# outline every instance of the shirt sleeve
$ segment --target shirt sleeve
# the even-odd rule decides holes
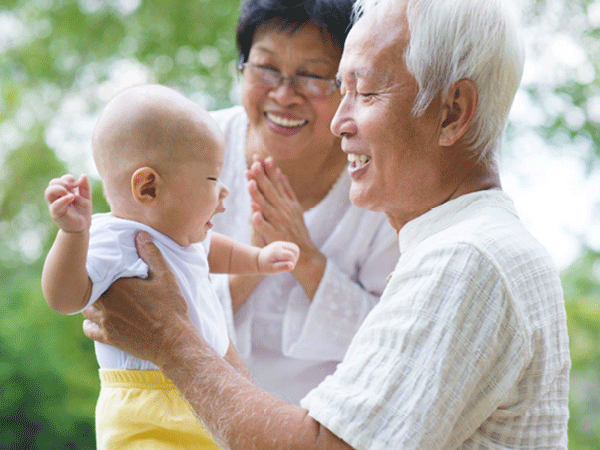
[[[466,245],[456,245],[427,254],[406,268],[400,263],[381,300],[364,322],[338,369],[302,400],[302,404],[316,420],[357,449],[454,449],[468,439],[516,386],[519,375],[530,357],[522,322],[502,279],[495,267],[481,253]]]
[[[132,239],[128,239],[127,233],[100,232],[95,232],[90,242],[86,264],[87,271],[92,283],[92,291],[88,303],[79,312],[91,305],[108,289],[113,282],[122,277],[135,277],[146,278],[148,273],[148,266],[138,257]]]

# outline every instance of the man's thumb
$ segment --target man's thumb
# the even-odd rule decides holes
[[[139,231],[135,237],[135,243],[138,254],[143,261],[149,266],[149,270],[153,272],[163,267],[165,263],[159,250],[153,242],[149,233],[145,231]]]

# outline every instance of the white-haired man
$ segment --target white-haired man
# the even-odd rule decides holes
[[[214,354],[189,323],[182,303],[174,293],[172,276],[147,236],[138,236],[138,250],[154,271],[150,281],[128,280],[117,284],[100,307],[86,311],[85,334],[153,361],[175,382],[217,439],[225,448],[248,449],[336,448],[403,449],[566,449],[566,436],[569,359],[565,312],[558,274],[546,252],[520,224],[511,202],[502,191],[496,160],[508,111],[521,77],[523,58],[517,20],[507,0],[358,0],[360,16],[348,35],[339,69],[343,99],[331,126],[334,133],[342,138],[342,148],[350,156],[351,200],[358,206],[385,212],[399,235],[401,258],[377,307],[365,318],[338,370],[302,400],[302,408],[289,405],[265,393],[232,366]],[[145,309],[150,321],[112,307],[115,298],[129,298],[132,306]],[[155,297],[169,297],[172,301],[152,302]]]

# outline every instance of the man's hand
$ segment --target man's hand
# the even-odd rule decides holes
[[[136,237],[136,247],[140,256],[149,266],[149,274],[147,279],[129,278],[120,279],[113,283],[108,291],[95,303],[83,311],[84,318],[83,329],[86,336],[97,341],[116,347],[139,358],[151,361],[160,367],[165,363],[180,339],[184,339],[188,332],[196,333],[188,314],[187,306],[176,279],[157,247],[151,242],[150,237],[146,232],[140,232]]]
[[[224,360],[206,342],[194,327],[189,318],[185,301],[174,276],[147,233],[141,232],[135,238],[139,255],[149,266],[149,277],[145,280],[132,278],[117,280],[100,300],[84,311],[84,332],[88,337],[119,348],[135,356],[155,363],[178,388],[216,440],[228,448],[261,449],[349,449],[350,447],[309,416],[305,409],[287,404],[259,389],[250,379],[232,345]]]

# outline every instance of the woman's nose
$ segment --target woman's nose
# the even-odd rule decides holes
[[[285,78],[281,80],[278,86],[270,89],[269,95],[277,101],[280,105],[285,105],[296,102],[302,101],[303,98],[296,90],[293,83],[293,80],[289,78]]]

